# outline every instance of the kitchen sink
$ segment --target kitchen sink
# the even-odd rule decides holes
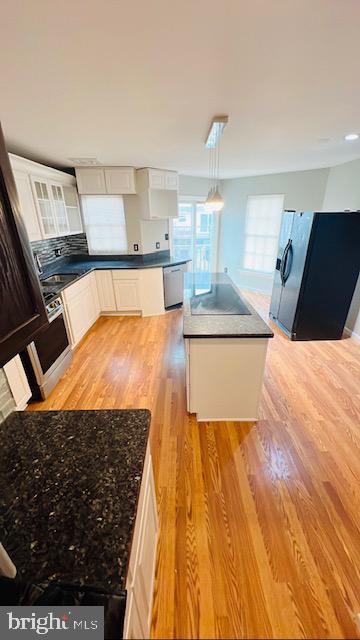
[[[68,283],[77,278],[80,274],[78,273],[68,273],[64,274],[54,274],[42,280],[41,283],[46,286],[47,285],[60,284],[64,284]]]

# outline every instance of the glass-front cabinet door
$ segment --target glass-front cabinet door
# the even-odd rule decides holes
[[[47,181],[41,181],[36,179],[32,179],[33,188],[39,216],[39,220],[42,228],[43,237],[52,237],[57,235],[57,229],[53,207],[49,187]]]
[[[76,188],[70,185],[64,185],[50,181],[31,177],[33,192],[38,214],[41,230],[42,237],[49,238],[82,232],[82,222]]]
[[[55,219],[57,230],[59,235],[63,235],[69,232],[69,226],[63,191],[61,185],[51,184],[51,193],[53,198]]]

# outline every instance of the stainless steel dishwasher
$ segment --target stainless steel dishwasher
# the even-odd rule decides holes
[[[164,288],[164,300],[166,309],[179,304],[183,304],[183,275],[187,270],[187,263],[183,263],[163,268]]]

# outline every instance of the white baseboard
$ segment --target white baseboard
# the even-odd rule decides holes
[[[344,334],[348,337],[349,337],[356,341],[360,342],[360,334],[357,333],[349,328],[345,326],[344,330]]]

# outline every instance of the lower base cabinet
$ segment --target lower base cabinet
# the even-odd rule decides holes
[[[63,302],[65,315],[69,329],[72,347],[75,347],[96,320],[101,315],[139,315],[146,316],[160,315],[165,312],[164,305],[163,274],[162,268],[140,269],[96,270],[86,275],[66,288],[61,294]]]
[[[150,452],[148,447],[145,460],[143,476],[138,505],[126,585],[127,593],[127,601],[124,625],[124,632],[123,637],[127,639],[141,639],[150,638],[156,556],[158,532],[158,520],[152,464]]]
[[[99,302],[95,278],[95,274],[92,272],[68,287],[61,293],[66,318],[69,329],[71,342],[72,347],[76,346],[88,330],[98,318],[100,311]]]
[[[139,273],[135,270],[121,270],[115,271],[115,269],[112,273],[116,307],[117,311],[141,311],[141,305],[139,287]]]

